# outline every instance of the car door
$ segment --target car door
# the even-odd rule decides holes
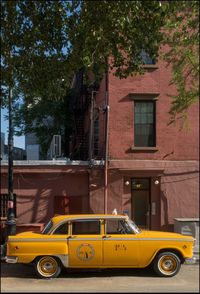
[[[102,263],[102,242],[101,227],[101,223],[99,219],[85,219],[83,220],[75,220],[71,222],[71,234],[68,239],[69,257],[69,267],[91,267],[100,266]]]
[[[126,267],[137,266],[139,263],[139,240],[137,234],[131,233],[133,232],[127,230],[125,224],[126,221],[122,219],[105,219],[105,234],[103,237],[103,266],[111,266],[118,267],[122,266]]]

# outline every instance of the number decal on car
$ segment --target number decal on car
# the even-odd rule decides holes
[[[126,251],[127,249],[125,245],[123,244],[115,244],[115,251],[122,250]]]

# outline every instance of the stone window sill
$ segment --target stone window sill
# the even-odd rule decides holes
[[[158,149],[157,147],[139,147],[131,146],[131,151],[135,152],[133,151],[149,152],[147,151],[153,152],[151,151],[155,152],[159,150]]]
[[[158,69],[158,65],[154,64],[146,64],[142,66],[142,68],[147,69]]]

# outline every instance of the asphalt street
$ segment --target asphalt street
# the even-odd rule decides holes
[[[43,293],[57,293],[61,292],[70,293],[74,292],[83,293],[111,292],[118,293],[128,292],[131,293],[144,292],[159,293],[194,293],[199,292],[199,264],[189,265],[183,265],[179,273],[175,277],[169,278],[165,278],[157,277],[151,269],[117,269],[95,270],[63,270],[60,276],[56,279],[43,280],[36,277],[33,267],[25,265],[11,264],[1,263],[1,292],[4,293],[8,292],[23,293],[34,292]]]

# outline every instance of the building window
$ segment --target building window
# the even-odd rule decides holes
[[[142,50],[140,55],[141,57],[141,59],[144,65],[155,65],[156,61],[155,63],[155,59],[152,59],[147,52],[144,51],[146,50]]]
[[[156,141],[155,136],[156,138],[155,129],[155,101],[135,101],[134,104],[134,146],[137,147],[155,147],[156,145]]]
[[[1,212],[0,216],[1,214],[1,219],[6,218],[7,218],[8,208],[8,194],[0,194],[0,202]],[[14,214],[16,218],[16,194],[12,195],[14,196]]]

